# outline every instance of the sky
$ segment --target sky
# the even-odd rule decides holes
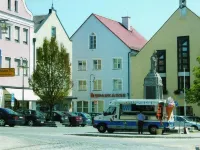
[[[121,17],[129,15],[131,18],[131,25],[141,34],[148,40],[154,35],[165,22],[174,12],[179,6],[179,0],[54,0],[54,7],[57,11],[57,13],[65,29],[70,37],[82,24],[88,17],[90,15],[93,13],[121,22]],[[47,14],[52,4],[52,0],[25,0],[28,7],[31,12],[35,15],[42,15]],[[187,0],[187,7],[193,11],[200,16],[200,0]]]

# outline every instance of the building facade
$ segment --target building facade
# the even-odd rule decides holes
[[[58,45],[63,44],[66,49],[68,54],[69,54],[70,60],[70,64],[72,64],[72,43],[69,38],[67,33],[60,20],[55,9],[54,10],[53,5],[51,9],[49,9],[49,13],[45,15],[34,16],[34,27],[35,37],[33,40],[34,57],[33,68],[37,67],[36,66],[37,55],[37,48],[42,47],[43,45],[44,39],[46,38],[51,41],[51,37],[55,37],[58,43]],[[70,90],[68,97],[67,98],[67,99],[63,105],[65,105],[63,109],[68,110],[70,109],[71,105],[72,93]],[[60,107],[56,109],[62,109]]]
[[[198,66],[198,62],[196,60],[197,56],[200,56],[200,45],[199,41],[200,33],[200,18],[196,14],[186,7],[186,0],[182,4],[180,0],[180,6],[164,24],[149,41],[136,56],[131,57],[131,98],[143,98],[144,88],[143,90],[144,79],[150,69],[150,58],[155,51],[157,51],[157,59],[158,57],[157,70],[162,78],[164,98],[171,96],[173,97],[177,104],[175,113],[179,115],[184,115],[184,83],[186,88],[188,88],[192,85],[194,80],[194,76],[192,71],[194,66]],[[200,116],[200,107],[195,104],[186,104],[186,115],[192,115],[194,114]],[[185,82],[183,81],[185,77]]]
[[[7,25],[7,31],[6,35],[0,32],[0,38],[1,64],[1,68],[15,68],[15,77],[0,77],[0,107],[11,107],[10,94],[14,94],[15,100],[15,107],[22,107],[22,102],[26,108],[35,108],[35,102],[38,98],[29,87],[28,80],[32,72],[31,71],[32,64],[31,63],[33,60],[33,48],[32,50],[33,45],[32,41],[34,32],[34,26],[32,13],[28,9],[25,4],[25,0],[1,0],[0,11],[0,20],[6,20]],[[0,27],[1,32],[3,27]],[[22,69],[22,67],[23,66],[26,68]],[[24,75],[22,74],[24,70]],[[24,79],[24,84],[22,83]]]
[[[110,102],[114,99],[120,98],[121,99],[125,98],[129,98],[130,89],[129,86],[129,56],[131,52],[135,54],[139,51],[142,46],[146,43],[146,40],[130,26],[130,17],[122,17],[122,23],[100,16],[95,14],[91,14],[75,33],[72,35],[71,39],[73,43],[73,48],[72,55],[73,59],[72,62],[73,66],[72,71],[72,77],[74,84],[72,92],[73,96],[78,98],[72,102],[73,111],[84,112],[103,112],[108,106]]]

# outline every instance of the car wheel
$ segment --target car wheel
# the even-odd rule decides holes
[[[33,126],[33,124],[34,124],[32,120],[29,120],[28,122],[28,126]]]
[[[85,124],[82,124],[81,127],[85,127]]]
[[[8,125],[11,127],[12,127],[16,126],[13,124]]]
[[[0,119],[0,126],[5,126],[5,120],[4,119]]]
[[[153,126],[149,127],[149,130],[150,134],[154,134],[155,135],[156,134],[157,126]]]
[[[100,124],[98,127],[98,131],[101,133],[105,133],[106,131],[106,125],[104,124]]]
[[[194,127],[195,130],[198,130],[198,127],[196,126],[191,126]]]
[[[113,133],[115,131],[112,129],[108,129],[107,132],[109,133]]]

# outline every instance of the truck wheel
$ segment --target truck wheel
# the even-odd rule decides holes
[[[98,131],[101,133],[105,133],[106,131],[106,125],[104,124],[100,124],[98,127]]]
[[[5,120],[4,119],[0,119],[0,126],[5,126]]]
[[[113,133],[115,131],[112,129],[107,129],[108,134],[109,133]]]
[[[33,124],[34,124],[32,120],[29,120],[28,122],[28,126],[33,126]]]
[[[155,136],[156,132],[156,131],[158,127],[156,126],[150,126],[149,129],[150,134],[154,134]]]

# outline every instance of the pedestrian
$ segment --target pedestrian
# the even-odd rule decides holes
[[[143,134],[143,127],[145,118],[144,113],[143,115],[141,110],[140,112],[137,116],[138,124],[138,134]]]

